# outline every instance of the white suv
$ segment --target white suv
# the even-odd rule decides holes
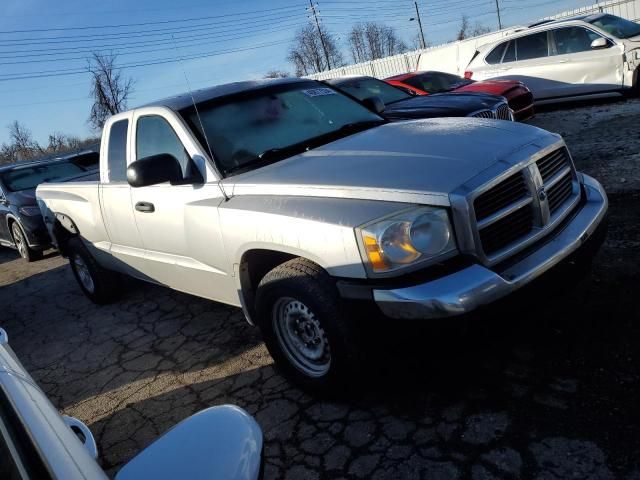
[[[638,65],[640,65],[640,24],[609,14],[596,14],[561,20],[540,22],[527,28],[517,29],[505,39],[480,47],[467,68],[466,77],[481,80],[493,78],[522,80],[531,90],[537,104],[586,96],[603,96],[620,93],[631,88],[637,88]]]

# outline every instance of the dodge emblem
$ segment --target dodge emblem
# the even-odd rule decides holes
[[[538,197],[541,202],[547,200],[547,193],[544,186],[543,186],[539,188],[538,193]]]

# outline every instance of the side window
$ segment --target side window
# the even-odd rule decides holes
[[[502,58],[505,48],[509,42],[504,42],[493,49],[485,59],[488,64],[498,64],[501,62]]]
[[[504,56],[503,59],[503,63],[513,62],[516,61],[516,41],[510,41]]]
[[[122,182],[126,181],[126,148],[127,142],[128,120],[121,120],[112,124],[109,134],[108,155],[108,176],[109,182]]]
[[[190,162],[190,158],[174,130],[165,119],[159,116],[153,115],[141,117],[137,122],[136,135],[136,158],[139,159],[146,157],[165,153],[170,154],[178,160],[182,168],[183,175],[187,177]]]
[[[517,38],[516,40],[517,48],[517,61],[546,57],[549,55],[548,49],[547,31]]]
[[[553,30],[557,54],[560,55],[586,51],[591,50],[591,42],[601,36],[592,31],[585,28],[575,26],[577,27],[571,27],[561,28]]]

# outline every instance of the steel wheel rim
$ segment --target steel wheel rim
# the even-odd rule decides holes
[[[16,247],[23,258],[27,257],[26,243],[24,239],[20,228],[15,222],[12,227],[14,240]]]
[[[73,260],[74,267],[81,284],[85,289],[91,293],[94,293],[95,285],[90,272],[86,264],[80,255],[74,254],[72,262]]]
[[[331,364],[331,353],[326,333],[312,311],[303,303],[291,297],[282,297],[275,302],[272,311],[272,318],[273,328],[281,348],[290,363],[307,376],[314,377],[321,377],[327,373]]]

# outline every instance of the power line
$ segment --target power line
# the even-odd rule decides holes
[[[226,41],[253,38],[267,34],[289,31],[291,28],[301,26],[302,22],[298,22],[280,26],[282,27],[278,29],[268,28],[253,31],[241,36],[231,35],[222,36],[214,34],[210,36],[200,36],[199,39],[208,38],[207,41],[193,43],[189,41],[187,48],[192,48],[197,46],[208,45],[215,41]],[[89,59],[87,55],[79,57],[46,59],[10,61],[0,61],[0,65],[14,65],[68,61],[85,61]],[[120,53],[119,51],[111,52],[120,56],[134,55],[144,53],[150,53],[171,50],[175,49],[172,45],[167,47],[146,49],[134,51],[127,51]],[[90,50],[85,53],[100,53],[102,50]],[[161,44],[171,44],[171,42],[161,42]],[[185,43],[184,42],[174,42],[176,43]]]
[[[0,31],[0,34],[29,33],[60,31],[89,30],[97,29],[135,27],[151,25],[156,25],[206,20],[209,19],[224,18],[259,13],[266,13],[276,11],[289,10],[299,8],[295,6],[286,6],[284,7],[272,8],[264,10],[258,10],[243,12],[238,12],[227,14],[209,16],[184,19],[177,19],[148,22],[108,25],[87,26],[63,27],[56,28],[34,29],[19,30],[7,31]]]
[[[107,33],[93,35],[89,35],[50,37],[15,39],[0,39],[0,47],[11,46],[37,45],[42,44],[47,45],[65,43],[83,43],[101,40],[113,40],[172,35],[170,34],[185,33],[189,34],[192,32],[222,26],[222,28],[227,28],[231,27],[236,31],[238,27],[237,21],[223,21],[221,22],[209,22],[183,26],[142,31]],[[251,25],[258,23],[266,23],[283,19],[287,19],[302,16],[302,11],[301,13],[290,15],[275,14],[259,16],[257,20],[251,19],[247,20],[243,20],[242,26]],[[269,18],[273,15],[277,16],[274,18]]]
[[[76,69],[75,70],[63,69],[24,73],[0,75],[0,81],[22,80],[27,79],[64,76],[75,75],[84,73],[88,73],[88,69]],[[244,48],[231,49],[227,50],[207,53],[194,54],[182,57],[182,60],[189,60],[205,58],[244,51],[254,50],[271,46],[279,45],[290,42],[290,38],[287,39]],[[135,68],[169,63],[173,63],[180,60],[177,56],[172,58],[156,59],[142,63],[119,64],[118,68],[126,69],[127,68]]]
[[[14,51],[15,55],[0,55],[0,59],[4,59],[47,56],[58,55],[65,55],[83,53],[90,53],[98,51],[121,51],[149,46],[166,45],[174,43],[169,40],[157,39],[159,40],[152,40],[111,44],[95,45],[88,47],[71,47],[51,49],[46,50],[47,53],[33,53],[36,52],[44,52],[40,49],[24,50]],[[219,29],[214,33],[198,36],[197,39],[222,37],[230,32],[238,32],[237,27],[229,30],[225,30]],[[262,28],[256,28],[252,30],[246,32],[250,33],[268,30],[275,26],[280,26],[285,20],[268,22],[269,27]],[[178,43],[193,42],[193,37],[177,37]],[[306,21],[306,17],[301,16],[299,22],[304,18]],[[258,26],[263,27],[263,25]]]

